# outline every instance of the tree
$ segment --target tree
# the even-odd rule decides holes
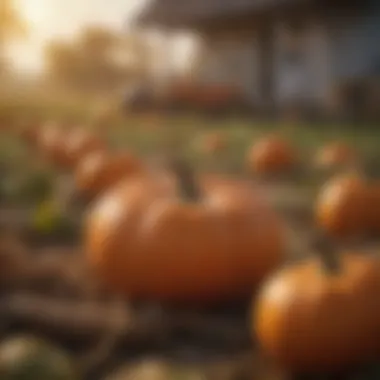
[[[62,42],[58,41],[54,41],[47,45],[45,50],[45,54],[47,58],[48,68],[49,72],[57,82],[62,82],[69,86],[74,86],[81,77],[79,61],[77,52],[74,47]]]
[[[149,47],[144,40],[136,36],[124,36],[98,26],[90,26],[77,36],[74,42],[53,41],[46,47],[45,54],[48,72],[54,82],[75,90],[97,92],[111,91],[119,89],[136,80],[140,80],[147,75],[146,62],[149,62]]]

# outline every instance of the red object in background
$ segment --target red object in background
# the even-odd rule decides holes
[[[226,85],[221,84],[217,85],[211,85],[205,86],[200,93],[199,101],[200,99],[201,106],[213,108],[216,107],[227,106],[235,104],[239,101],[241,97],[239,89],[231,85]]]
[[[237,86],[226,84],[203,84],[182,82],[173,85],[169,90],[167,96],[167,100],[169,104],[178,104],[197,109],[210,110],[226,107],[230,107],[241,103],[243,98],[241,90]]]

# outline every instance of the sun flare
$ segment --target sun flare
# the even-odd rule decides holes
[[[40,25],[46,21],[48,17],[49,9],[49,2],[45,0],[17,0],[16,3],[19,10],[22,16],[27,22],[32,30]]]
[[[83,28],[91,24],[98,24],[106,27],[118,29],[124,28],[128,23],[129,18],[132,17],[137,10],[142,7],[147,0],[14,0],[20,14],[25,19],[28,29],[28,34],[26,39],[12,42],[8,49],[12,62],[17,69],[23,71],[41,73],[44,69],[44,48],[47,42],[54,39],[71,39]],[[186,41],[176,49],[175,60],[182,62],[186,61],[183,57],[182,50],[188,51]]]

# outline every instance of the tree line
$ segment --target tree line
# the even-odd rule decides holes
[[[94,25],[83,28],[74,40],[67,41],[63,40],[51,40],[45,47],[44,53],[45,63],[44,79],[56,87],[75,91],[97,93],[122,90],[128,85],[137,83],[146,82],[149,78],[154,60],[154,48],[149,39],[142,34],[126,33],[110,30],[104,27]],[[18,10],[13,0],[0,0],[0,77],[12,70],[11,64],[5,53],[8,45],[18,38],[27,38],[31,31],[27,23]]]

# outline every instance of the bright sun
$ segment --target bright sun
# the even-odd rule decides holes
[[[46,29],[48,26],[49,13],[51,8],[49,6],[49,0],[16,0],[15,3],[21,16],[26,20],[28,29],[28,35],[26,39],[13,42],[9,48],[9,53],[16,68],[29,71],[40,70],[43,64],[42,49],[46,35]]]
[[[56,38],[70,38],[80,31],[84,26],[95,23],[118,29],[124,25],[127,17],[132,16],[135,10],[142,6],[148,0],[14,0],[22,17],[27,21],[29,32],[26,40],[14,41],[9,48],[9,55],[17,70],[31,72],[41,72],[44,67],[44,47],[49,40]],[[177,52],[178,59],[183,56]]]
[[[48,6],[49,2],[45,0],[16,0],[15,2],[17,5],[18,10],[23,18],[27,21],[31,33],[33,36],[33,32],[46,22],[47,18],[48,18],[49,8]]]

